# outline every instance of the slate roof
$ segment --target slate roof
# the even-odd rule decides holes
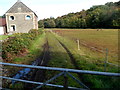
[[[4,18],[0,18],[0,26],[5,26],[6,24],[6,19]]]
[[[32,12],[37,16],[34,12],[23,3],[19,0],[5,13],[17,13],[21,12],[22,13]],[[20,8],[20,12],[19,10]]]

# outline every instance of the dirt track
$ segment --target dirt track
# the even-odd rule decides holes
[[[41,55],[36,59],[36,62],[37,66],[47,66],[48,62],[49,62],[50,58],[49,45],[47,40],[46,38],[46,42],[43,47],[44,48]],[[33,68],[30,79],[28,80],[38,82],[43,82],[45,80],[46,76],[45,72],[46,74],[46,70],[34,69]],[[27,89],[31,90],[37,86],[33,84],[32,85],[30,84],[26,84],[25,87],[25,89],[29,90]]]

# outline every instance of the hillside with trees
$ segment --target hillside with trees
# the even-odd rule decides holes
[[[62,17],[57,17],[56,19],[54,18],[53,17],[41,20],[39,20],[39,28],[43,27],[46,28],[120,28],[120,1],[114,3],[113,2],[109,2],[104,5],[100,5],[94,6],[87,10],[83,10],[79,12],[75,13],[70,13],[66,15],[60,16]]]

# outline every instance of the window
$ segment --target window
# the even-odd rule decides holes
[[[29,16],[28,14],[25,18],[26,20],[30,20],[31,18],[30,14]]]
[[[11,31],[15,31],[16,29],[15,25],[11,25],[10,30]]]
[[[10,16],[9,20],[15,20],[14,16]]]

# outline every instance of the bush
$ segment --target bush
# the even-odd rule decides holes
[[[9,62],[11,61],[13,56],[16,55],[20,54],[23,50],[28,49],[30,45],[31,45],[33,40],[35,40],[38,35],[42,34],[42,31],[33,29],[28,32],[30,33],[17,33],[13,35],[10,37],[8,37],[8,39],[2,43],[2,58],[6,61],[8,59],[9,59],[8,63]]]

